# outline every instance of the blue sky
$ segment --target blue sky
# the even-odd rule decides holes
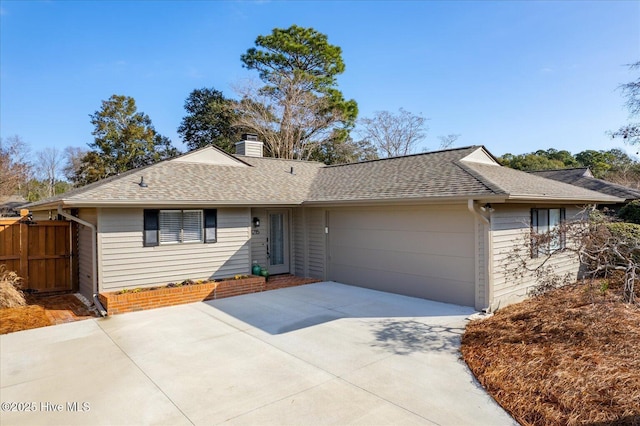
[[[195,88],[214,87],[233,98],[233,86],[257,74],[241,68],[240,55],[253,46],[256,36],[295,24],[312,27],[329,36],[329,42],[342,48],[346,69],[338,83],[345,96],[357,100],[362,118],[381,110],[395,111],[400,107],[429,118],[429,133],[420,150],[438,148],[438,135],[462,134],[455,146],[483,144],[496,155],[521,153],[550,148],[563,149],[576,153],[586,149],[604,150],[622,146],[605,135],[628,119],[618,85],[638,78],[624,66],[640,60],[640,1],[549,1],[439,1],[314,1],[28,1],[0,0],[0,136],[20,135],[35,150],[48,146],[86,146],[92,139],[89,115],[99,109],[101,101],[116,93],[134,97],[140,110],[149,115],[157,131],[169,137],[180,149],[185,149],[176,131],[185,112],[183,106],[188,94]],[[634,154],[638,148],[624,148]]]

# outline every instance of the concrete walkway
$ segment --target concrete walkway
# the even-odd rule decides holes
[[[0,336],[0,424],[14,425],[59,424],[72,425],[99,424],[275,424],[370,424],[509,425],[516,424],[476,383],[459,356],[459,338],[471,309],[332,283],[320,283],[250,295],[115,316],[105,319],[84,321]]]

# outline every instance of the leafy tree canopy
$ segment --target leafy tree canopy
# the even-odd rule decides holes
[[[248,87],[240,88],[241,101],[236,104],[238,114],[236,124],[257,133],[271,155],[278,157],[303,159],[310,158],[315,151],[337,151],[340,147],[328,147],[324,145],[347,143],[349,134],[355,123],[358,111],[355,100],[346,100],[337,87],[337,77],[345,68],[340,47],[328,43],[327,36],[311,28],[305,28],[294,25],[286,29],[275,28],[270,35],[256,37],[255,46],[241,56],[244,68],[257,71],[264,85],[258,88]]]
[[[595,177],[604,178],[609,171],[623,170],[630,167],[638,166],[638,162],[628,156],[625,152],[619,149],[611,149],[613,150],[604,151],[586,150],[579,153],[574,156],[580,165],[590,168]]]
[[[366,140],[353,141],[350,137],[344,141],[343,138],[338,136],[332,143],[323,144],[320,148],[312,153],[310,160],[322,162],[328,165],[333,164],[343,164],[378,159],[378,155],[376,147]]]
[[[236,128],[233,125],[237,119],[233,101],[224,97],[223,93],[213,88],[194,89],[186,99],[184,107],[187,112],[178,128],[178,132],[190,150],[199,149],[212,143],[230,153],[235,153],[235,143],[240,140],[242,129]]]
[[[612,163],[613,157],[610,153],[605,151],[585,150],[575,155],[580,164],[591,169],[592,173],[597,177],[602,177],[613,165]]]
[[[547,150],[540,150],[530,153],[516,155],[508,153],[499,158],[500,162],[505,166],[526,171],[560,169],[578,167],[589,167],[593,175],[598,178],[606,178],[613,174],[633,172],[635,170],[640,171],[640,164],[620,149],[613,149],[606,151],[585,150],[573,156],[570,152],[563,150],[561,151],[551,148]]]
[[[508,153],[499,158],[500,162],[505,166],[520,170],[528,171],[543,170],[562,169],[568,167],[565,162],[556,158],[552,158],[547,155],[545,151],[536,151],[538,152],[515,155]]]
[[[554,161],[558,161],[562,163],[565,168],[574,167],[579,167],[580,164],[569,151],[563,150],[557,150],[553,148],[550,148],[545,151],[543,150],[539,150],[534,153],[537,155],[544,156]]]
[[[94,129],[92,133],[96,139],[88,145],[92,150],[85,155],[73,179],[76,185],[84,185],[106,177],[124,172],[128,170],[147,165],[175,156],[180,152],[171,145],[171,140],[155,132],[150,117],[138,111],[133,97],[113,95],[107,100],[102,102],[101,109],[90,115]]]
[[[25,197],[27,201],[32,202],[38,201],[51,196],[61,194],[69,190],[73,187],[69,182],[58,180],[52,186],[46,179],[40,180],[35,178],[28,181],[25,185]]]
[[[621,208],[617,215],[621,219],[626,222],[632,223],[640,225],[640,200],[634,200]]]
[[[293,25],[287,29],[275,28],[270,35],[256,37],[256,47],[248,49],[246,53],[241,56],[241,60],[246,68],[258,71],[261,80],[268,84],[267,89],[275,91],[286,90],[291,85],[302,85],[303,90],[327,93],[335,89],[336,83],[336,76],[344,72],[345,68],[340,47],[328,43],[327,36],[311,28],[305,28]]]

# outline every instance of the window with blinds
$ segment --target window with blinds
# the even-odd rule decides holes
[[[555,251],[560,250],[566,247],[566,239],[565,230],[560,227],[565,220],[565,208],[548,208],[541,209],[535,208],[531,210],[531,228],[532,232],[531,241],[531,257],[536,259],[540,255],[548,255]]]
[[[203,232],[202,210],[159,210],[159,240],[160,244],[171,244],[195,242],[202,242]]]
[[[144,211],[144,221],[143,244],[146,248],[160,245],[164,245],[186,243],[213,243],[217,242],[217,209],[193,210],[153,210],[149,209]]]
[[[197,242],[203,242],[203,229],[202,210],[182,211],[182,243]]]

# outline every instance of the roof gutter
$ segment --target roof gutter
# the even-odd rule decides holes
[[[36,211],[49,210],[56,208],[61,202],[64,208],[82,208],[86,207],[94,208],[98,207],[111,208],[167,208],[171,207],[192,208],[204,208],[212,206],[225,207],[234,207],[243,206],[247,207],[266,206],[282,206],[295,207],[300,205],[302,201],[286,201],[257,200],[253,201],[241,200],[200,200],[196,201],[180,200],[171,200],[167,201],[159,200],[145,200],[132,202],[120,201],[86,201],[62,200],[55,203],[40,204],[34,207],[30,207],[30,210]]]
[[[458,204],[466,202],[469,199],[468,196],[449,196],[445,197],[420,197],[398,198],[374,199],[346,200],[304,201],[302,205],[308,207],[355,206],[370,206],[390,204],[397,205],[418,205],[448,204]],[[492,195],[482,196],[478,195],[484,202],[499,203],[504,203],[506,199],[504,195]]]
[[[95,225],[66,213],[62,209],[62,204],[58,204],[57,209],[57,213],[61,216],[67,219],[88,227],[92,230],[92,267],[93,301],[101,316],[103,317],[107,316],[107,312],[100,302],[98,296],[97,273],[97,230]]]
[[[512,194],[507,199],[508,201],[517,203],[536,202],[561,203],[577,203],[594,204],[592,203],[601,204],[612,204],[624,202],[622,198],[604,195],[603,197],[593,198],[586,198],[577,196],[575,197],[569,197],[555,198],[543,195]]]

